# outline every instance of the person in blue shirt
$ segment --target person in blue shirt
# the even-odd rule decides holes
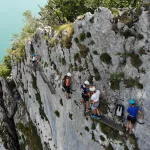
[[[83,100],[86,104],[86,112],[90,111],[89,110],[89,97],[90,97],[89,93],[90,95],[89,90],[89,81],[85,81],[83,85],[81,85],[82,94],[80,95],[82,95],[82,99],[81,99],[80,103],[83,103]]]
[[[135,124],[137,120],[137,118],[138,112],[141,116],[141,112],[142,113],[136,105],[135,106],[136,103],[134,99],[130,99],[129,102],[130,105],[127,109],[128,114],[127,119],[126,129],[128,132],[128,129],[130,134],[134,132],[133,131]]]

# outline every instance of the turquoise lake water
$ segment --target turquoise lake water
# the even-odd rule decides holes
[[[14,33],[18,33],[20,32],[22,27],[24,23],[24,17],[22,16],[23,12],[27,10],[31,10],[31,12],[35,15],[37,15],[39,10],[40,10],[38,6],[43,6],[46,4],[47,0],[5,0],[1,0],[0,3],[0,61],[1,61],[3,57],[6,53],[6,49],[10,47],[11,46],[11,42],[12,36]]]

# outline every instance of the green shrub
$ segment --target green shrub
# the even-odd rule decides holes
[[[94,49],[93,54],[98,55],[99,55],[97,51],[95,50]]]
[[[111,56],[107,53],[102,53],[100,57],[101,61],[102,61],[107,64],[111,64],[112,62]]]
[[[63,47],[64,47],[68,49],[70,49],[72,45],[72,41],[71,43],[72,39],[72,36],[68,37],[67,34],[65,37],[64,35],[62,41]]]
[[[56,46],[55,45],[55,40],[56,39],[52,38],[47,42],[49,42],[49,46],[52,47]]]
[[[86,35],[83,31],[82,34],[81,32],[79,36],[80,40],[80,41],[84,41],[86,37]]]
[[[19,130],[20,131],[24,134],[22,135],[25,135],[25,138],[23,138],[25,143],[23,144],[28,145],[29,149],[32,150],[43,150],[40,137],[39,136],[37,132],[36,126],[30,121],[31,122],[29,122],[25,125],[24,126],[21,122],[17,123],[17,127]]]
[[[72,115],[73,114],[69,113],[69,117],[72,121]]]
[[[62,58],[61,61],[62,65],[66,65],[66,61],[65,58]]]
[[[88,126],[85,126],[85,129],[88,133],[89,131],[89,130]]]
[[[48,63],[46,61],[44,64],[44,68],[47,67],[48,67]]]
[[[63,107],[63,101],[64,100],[60,99],[60,103]]]
[[[60,117],[60,114],[58,110],[54,110],[56,111],[54,112],[57,117]]]
[[[120,34],[126,38],[126,39],[130,37],[131,36],[135,36],[131,30],[129,29],[128,29],[124,31],[120,31]]]
[[[3,60],[3,64],[4,64],[9,68],[7,69],[12,69],[11,64],[11,58],[8,54],[7,56],[4,56]]]
[[[92,39],[88,45],[94,45],[95,44],[94,39],[93,41]]]
[[[81,60],[79,52],[78,54],[77,52],[74,56],[74,61],[79,61],[77,62],[81,63]]]
[[[92,138],[93,139],[91,140],[96,141],[95,136],[93,131],[91,132]]]
[[[114,139],[121,141],[123,141],[123,135],[122,137],[119,133],[119,131],[115,130],[108,126],[102,123],[100,123],[100,128],[103,133],[107,136],[107,138],[115,140]]]
[[[90,38],[91,37],[91,33],[89,32],[87,32],[86,35],[87,38]]]
[[[105,141],[105,139],[101,134],[100,139],[101,141]]]
[[[31,73],[32,79],[32,85],[35,90],[37,90],[38,89],[37,85],[37,81],[36,77],[32,74]]]
[[[143,89],[143,85],[140,83],[139,83],[137,78],[135,79],[134,80],[131,76],[130,78],[124,80],[124,85],[125,83],[126,88],[130,88],[135,86],[139,89]]]
[[[139,34],[136,35],[136,37],[139,41],[140,40],[144,39],[144,36],[143,35],[139,33]]]
[[[139,68],[142,64],[142,62],[138,54],[135,54],[133,52],[130,56],[131,63],[135,68]]]
[[[78,44],[78,46],[80,50],[79,52],[82,58],[83,57],[84,58],[88,55],[89,49],[88,47],[82,44]]]
[[[137,150],[139,150],[136,137],[134,136],[136,135],[131,135],[130,137],[129,135],[129,140],[132,145],[134,145],[134,149]]]
[[[124,80],[124,73],[122,72],[118,73],[112,73],[110,76],[110,80],[111,86],[110,84],[111,89],[115,90],[119,90],[120,86],[120,82],[123,78]]]
[[[79,39],[77,38],[78,37],[74,38],[74,41],[78,44],[79,43]]]
[[[6,77],[10,75],[11,72],[11,68],[10,70],[6,65],[2,64],[0,64],[0,76],[2,77]]]
[[[43,104],[41,100],[41,97],[39,93],[37,91],[36,98],[36,99],[39,104],[39,112],[41,116],[41,118],[46,120],[47,122],[48,120],[48,119],[44,111]]]

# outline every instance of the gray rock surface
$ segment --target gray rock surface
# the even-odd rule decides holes
[[[103,89],[105,100],[108,106],[106,117],[111,119],[123,125],[123,122],[119,121],[114,115],[115,104],[120,103],[124,105],[126,110],[129,98],[135,98],[138,104],[143,106],[145,119],[144,117],[145,125],[136,124],[135,133],[137,139],[138,146],[140,150],[149,150],[150,132],[150,123],[149,110],[150,104],[149,100],[150,94],[150,83],[150,68],[149,64],[150,58],[150,32],[149,11],[143,9],[142,13],[138,20],[129,25],[121,20],[121,17],[116,23],[112,22],[114,17],[110,10],[103,8],[98,8],[94,14],[86,13],[83,19],[77,20],[73,23],[74,32],[70,49],[65,48],[59,43],[52,47],[48,44],[48,40],[42,37],[46,36],[51,40],[53,33],[52,27],[38,28],[36,34],[26,45],[26,59],[19,64],[12,66],[12,76],[16,84],[21,97],[25,104],[27,110],[32,121],[36,127],[42,143],[44,150],[50,149],[65,150],[104,150],[110,143],[115,150],[122,150],[127,146],[129,150],[135,149],[135,145],[128,139],[124,139],[124,134],[120,132],[119,135],[122,135],[123,139],[116,140],[103,133],[103,129],[99,127],[99,123],[95,122],[96,128],[95,130],[91,129],[93,121],[89,117],[84,115],[84,106],[78,104],[81,98],[80,85],[92,75],[94,78],[94,84],[97,89]],[[62,90],[61,82],[63,77],[68,71],[72,73],[72,86],[73,92],[70,100],[65,99],[65,94]],[[112,90],[110,79],[112,73],[116,74],[124,72],[124,78],[115,82],[120,82],[119,86],[119,90]],[[37,68],[32,67],[31,58],[31,43],[35,51],[41,58]],[[141,66],[137,68],[133,66],[131,55],[138,54],[142,62]],[[103,53],[107,53],[111,58],[111,63],[109,64],[104,63],[100,58]],[[131,76],[136,82],[135,86],[128,88],[125,83]],[[83,32],[87,35],[89,32],[91,36],[86,37],[83,41],[79,40]],[[19,110],[22,112],[20,107],[15,118],[17,123],[19,119]],[[138,89],[137,83],[141,83],[144,87],[142,89]],[[54,36],[55,40],[60,38],[55,31]],[[28,122],[28,115],[22,119],[24,122]],[[74,56],[78,53],[81,61]],[[80,43],[74,42],[77,37]],[[60,60],[63,58],[65,59],[65,64]],[[101,135],[106,140],[102,140]],[[113,29],[114,25],[118,28]],[[57,118],[58,111],[60,116]],[[132,34],[128,33],[126,31],[132,32]],[[140,39],[137,37],[143,35]],[[65,30],[63,34],[67,34]],[[27,145],[25,149],[29,149]],[[125,116],[127,115],[125,110]],[[84,54],[82,55],[82,50]]]

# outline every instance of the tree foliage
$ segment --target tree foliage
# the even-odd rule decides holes
[[[1,76],[5,77],[10,75],[11,69],[10,69],[4,64],[0,64],[0,76]]]
[[[43,8],[41,8],[41,10],[39,14],[41,15],[41,19],[43,20],[45,24],[52,25],[56,25],[65,23],[68,21],[74,21],[78,15],[81,15],[89,11],[93,13],[95,9],[101,6],[110,8],[114,8],[133,7],[138,7],[142,2],[142,0],[48,0],[48,1],[47,5]]]

